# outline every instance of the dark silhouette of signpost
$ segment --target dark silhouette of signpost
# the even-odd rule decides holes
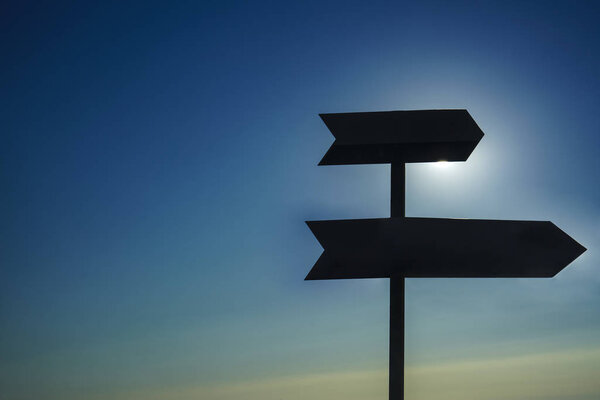
[[[420,110],[377,112],[326,114],[319,115],[336,139],[318,165],[391,164],[391,218],[315,221],[306,221],[309,227],[323,248],[323,252],[305,279],[309,280],[367,278],[390,278],[389,400],[402,400],[404,396],[404,327],[405,277],[475,277],[484,278],[503,277],[553,277],[586,250],[586,249],[549,221],[521,221],[415,218],[405,218],[405,162],[466,161],[484,134],[466,110]]]

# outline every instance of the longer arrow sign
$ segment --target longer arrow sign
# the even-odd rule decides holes
[[[373,219],[318,221],[307,221],[308,225],[325,250],[305,279],[310,280],[326,279],[404,277],[495,277],[499,278],[518,277],[553,277],[585,251],[585,248],[549,221],[523,221],[411,218],[383,218]]]

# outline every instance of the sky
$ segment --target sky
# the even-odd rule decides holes
[[[292,2],[183,1],[173,2],[4,2],[0,11],[0,132],[0,400],[142,399],[179,400],[387,400],[389,282],[385,280],[303,281],[322,250],[304,220],[389,217],[389,165],[316,166],[333,140],[318,113],[449,108],[467,108],[485,135],[466,163],[407,165],[406,216],[541,220],[551,220],[589,250],[552,279],[407,279],[406,288],[406,400],[597,400],[600,396],[600,82],[599,2],[436,2],[322,1]]]

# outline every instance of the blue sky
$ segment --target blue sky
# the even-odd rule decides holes
[[[7,2],[0,15],[2,40],[0,178],[4,190],[0,210],[0,377],[1,399],[304,399],[386,399],[389,284],[384,280],[306,282],[302,280],[322,250],[303,220],[389,216],[389,166],[315,166],[333,140],[317,113],[406,109],[467,108],[486,135],[467,162],[441,166],[416,164],[407,166],[407,216],[551,220],[589,250],[553,280],[407,280],[407,399],[491,399],[590,400],[600,398],[600,277],[598,249],[600,245],[600,97],[599,6],[593,2],[297,2],[146,2]]]

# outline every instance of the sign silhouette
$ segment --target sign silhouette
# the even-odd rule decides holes
[[[413,218],[405,218],[405,162],[466,161],[484,134],[466,110],[419,110],[328,114],[320,115],[336,140],[318,165],[336,165],[391,163],[391,218],[321,221],[307,221],[308,226],[324,249],[322,254],[305,279],[310,280],[368,278],[390,278],[389,400],[403,400],[404,394],[404,278],[462,277],[466,278],[553,277],[583,253],[586,249],[549,221],[525,221]]]
[[[416,111],[400,111],[324,114],[320,116],[336,139],[319,164],[324,165],[368,164],[449,161],[465,161],[484,135],[466,110],[420,110]]]

